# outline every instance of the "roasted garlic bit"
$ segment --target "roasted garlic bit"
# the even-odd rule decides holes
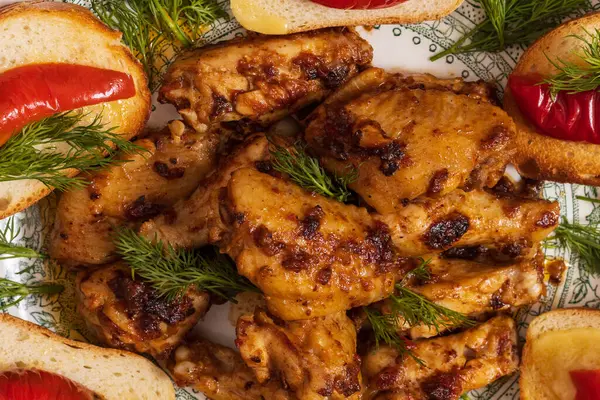
[[[182,387],[189,386],[200,391],[213,400],[295,400],[295,398],[275,380],[262,384],[257,381],[252,370],[246,365],[238,353],[231,349],[202,339],[191,339],[174,351],[167,365],[169,371],[177,384]]]
[[[494,186],[501,177],[514,151],[510,143],[515,130],[514,122],[503,110],[490,102],[491,93],[484,84],[441,80],[425,75],[409,77],[387,74],[380,70],[370,69],[350,81],[309,117],[305,137],[310,146],[319,153],[326,169],[339,174],[351,164],[359,170],[358,180],[350,185],[367,203],[382,213],[390,213],[402,208],[404,203],[423,195],[434,197],[446,194],[457,188],[477,188]]]
[[[96,335],[99,340],[109,346],[149,354],[157,358],[165,358],[176,347],[186,334],[205,314],[210,306],[209,295],[190,289],[184,296],[171,300],[159,296],[157,292],[144,282],[133,279],[131,270],[122,263],[115,263],[93,271],[83,271],[78,274],[76,283],[77,291],[78,311],[84,318],[88,326]]]
[[[246,119],[263,123],[273,122],[306,105],[320,101],[335,88],[357,73],[359,68],[368,65],[372,59],[372,47],[352,29],[342,28],[320,30],[306,33],[284,36],[252,36],[239,40],[189,51],[177,59],[167,71],[159,97],[160,101],[174,104],[187,123],[198,131],[205,131],[214,122]]]
[[[299,399],[361,399],[360,357],[356,354],[356,330],[351,320],[342,312],[323,317],[300,321],[286,322],[274,320],[261,310],[257,310],[253,315],[242,316],[238,321],[236,343],[246,364],[253,370],[259,382],[264,383],[278,381]]]
[[[368,386],[362,399],[393,400],[409,399],[420,400],[427,400],[431,399],[448,400],[458,399],[462,393],[482,387],[517,370],[519,361],[517,351],[517,336],[515,323],[510,317],[500,316],[464,332],[443,337],[414,341],[409,348],[413,357],[401,353],[395,348],[384,346],[367,352],[363,359],[363,376]]]

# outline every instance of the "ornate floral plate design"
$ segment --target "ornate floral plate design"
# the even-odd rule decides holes
[[[508,75],[523,52],[524,47],[514,46],[499,54],[477,53],[461,55],[450,55],[435,62],[430,62],[429,57],[446,48],[483,18],[483,12],[475,1],[467,0],[456,12],[440,21],[411,25],[383,25],[360,30],[361,34],[371,43],[375,50],[375,65],[394,71],[431,73],[441,77],[461,77],[467,80],[481,79],[496,83],[501,92]],[[59,295],[30,297],[18,305],[9,309],[9,313],[46,327],[64,336],[79,340],[87,340],[90,336],[75,310],[73,274],[63,268],[48,261],[18,259],[0,261],[0,276],[29,284],[41,281],[53,281],[65,285],[65,291]],[[520,311],[515,316],[519,325],[519,333],[522,343],[529,321],[534,317],[553,308],[564,307],[583,307],[600,308],[600,278],[595,278],[581,268],[576,257],[564,252],[552,253],[548,255],[563,257],[570,265],[565,281],[557,288],[550,287],[543,301]],[[576,195],[598,198],[598,189],[579,185],[566,185],[548,182],[544,189],[546,198],[559,200],[562,215],[571,221],[587,224],[600,221],[600,205],[578,200]],[[53,222],[53,211],[57,196],[53,195],[14,217],[20,232],[15,242],[37,249],[43,249],[48,231]],[[207,339],[233,347],[234,330],[228,318],[229,311],[227,305],[212,308],[198,328]],[[481,400],[519,399],[518,374],[494,382],[484,389],[468,393],[469,398]],[[206,35],[207,41],[213,42],[245,34],[234,19],[217,22]],[[176,116],[170,107],[158,105],[150,121],[150,125],[160,125]],[[205,399],[203,395],[192,390],[178,389],[177,400]],[[593,0],[594,7],[600,10],[600,0]],[[13,1],[0,0],[0,6]],[[0,228],[4,227],[7,221],[0,221]],[[227,7],[228,0],[223,0],[223,5]]]

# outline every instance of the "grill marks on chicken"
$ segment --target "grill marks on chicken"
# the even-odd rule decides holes
[[[457,399],[462,393],[482,387],[505,375],[515,372],[518,368],[517,335],[515,324],[511,317],[499,316],[464,332],[443,337],[415,341],[412,350],[415,355],[424,362],[426,366],[421,366],[412,358],[400,355],[396,349],[386,346],[370,351],[364,356],[362,370],[367,387],[362,399],[392,400],[409,399],[420,400],[436,399],[443,400]]]
[[[363,305],[382,299],[391,293],[394,281],[393,276],[399,265],[395,255],[388,227],[375,219],[363,208],[347,205],[306,192],[297,186],[281,179],[248,168],[234,171],[223,199],[227,213],[224,217],[228,222],[229,232],[225,235],[227,239],[220,244],[222,250],[231,256],[236,262],[239,273],[247,277],[264,292],[269,310],[278,317],[288,320],[312,318]]]
[[[408,78],[380,73],[376,70],[368,70],[351,81],[332,100],[318,108],[309,118],[305,136],[309,145],[319,153],[325,167],[331,171],[340,174],[351,164],[359,169],[359,179],[349,186],[380,213],[392,213],[401,208],[405,202],[423,195],[438,196],[446,194],[457,188],[470,188],[491,187],[500,179],[513,151],[510,147],[510,140],[515,130],[514,122],[503,110],[490,103],[487,92],[475,84],[460,84],[455,81],[440,81],[428,76]]]
[[[132,279],[131,270],[122,263],[116,263],[91,271],[82,271],[77,275],[76,286],[79,312],[98,339],[109,346],[149,354],[157,358],[166,358],[170,353],[205,314],[210,306],[209,295],[190,289],[183,297],[170,301],[160,297],[156,291],[143,282]]]
[[[360,359],[356,353],[356,330],[351,320],[342,312],[308,320],[287,322],[273,320],[263,311],[257,310],[254,315],[241,316],[237,324],[237,338],[236,343],[246,364],[254,371],[259,383],[264,384],[270,381],[281,382],[282,387],[287,388],[298,399],[361,399]]]
[[[116,256],[112,236],[114,228],[121,226],[136,227],[142,222],[167,210],[177,201],[187,197],[195,190],[202,178],[215,167],[218,136],[211,134],[198,134],[184,128],[182,122],[174,122],[170,129],[135,142],[148,150],[147,154],[127,155],[128,162],[89,175],[90,185],[83,189],[68,191],[62,195],[57,207],[55,223],[51,235],[49,249],[51,257],[69,265],[92,264],[103,264],[114,260]]]
[[[177,59],[168,70],[160,91],[159,101],[173,103],[189,125],[200,131],[206,130],[211,123],[222,121],[234,121],[246,119],[263,123],[272,122],[311,103],[320,101],[334,88],[338,87],[358,72],[359,68],[368,65],[372,59],[372,47],[353,30],[348,28],[334,28],[280,37],[254,36],[220,45],[190,51]]]
[[[183,344],[174,351],[167,365],[168,369],[178,386],[192,387],[200,391],[213,400],[295,400],[275,379],[262,384],[258,382],[252,370],[244,362],[239,353],[226,347],[201,339],[195,339]]]

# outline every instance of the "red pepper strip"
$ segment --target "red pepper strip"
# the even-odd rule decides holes
[[[385,8],[393,6],[401,3],[407,0],[311,0],[314,2],[328,7],[342,9],[370,9]]]
[[[61,376],[43,371],[21,370],[10,371],[0,374],[0,400],[92,400],[94,397],[91,391]]]
[[[575,400],[600,400],[600,370],[575,370],[569,372],[571,379],[577,390]]]
[[[516,102],[524,116],[536,126],[540,133],[563,140],[600,144],[600,94],[597,90],[571,94],[560,91],[554,100],[550,94],[549,85],[545,84],[537,85],[540,79],[529,77],[510,76],[508,84]]]
[[[0,74],[0,146],[27,124],[58,113],[100,103],[133,97],[136,93],[135,85],[131,76],[122,72],[86,66],[69,64],[50,63],[29,65],[12,69]]]

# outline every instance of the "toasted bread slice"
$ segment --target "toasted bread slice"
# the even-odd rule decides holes
[[[440,19],[453,11],[461,4],[463,0],[434,0],[430,1],[412,0],[387,8],[368,10],[346,10],[327,7],[308,0],[231,0],[231,8],[234,15],[241,25],[249,30],[265,34],[286,34],[311,30],[327,27],[369,25],[405,23],[415,23],[430,20]]]
[[[600,185],[600,145],[587,143],[562,140],[539,134],[534,126],[521,113],[508,87],[504,99],[504,108],[512,116],[516,123],[518,132],[514,139],[517,152],[513,161],[521,175],[533,179],[596,185]],[[585,34],[585,30],[591,32],[600,27],[600,13],[594,13],[565,23],[539,39],[527,50],[518,63],[513,72],[518,75],[538,74],[544,77],[554,75],[557,71],[546,56],[569,62],[578,62],[581,45],[581,41],[572,36]]]
[[[136,97],[86,107],[82,109],[90,119],[102,111],[103,123],[116,128],[114,132],[128,138],[135,136],[143,129],[150,112],[150,94],[143,68],[130,52],[121,42],[121,33],[109,28],[92,15],[90,11],[80,6],[55,2],[32,1],[13,4],[0,8],[0,73],[23,65],[41,63],[70,63],[120,71],[130,74],[134,79],[137,92]],[[52,191],[39,181],[30,180],[0,182],[0,219],[29,207]],[[78,171],[65,171],[65,174],[75,175]]]
[[[522,358],[520,382],[521,400],[563,400],[574,399],[576,390],[569,376],[569,370],[600,370],[600,349],[598,345],[600,338],[600,310],[583,308],[571,308],[554,310],[541,315],[534,319],[529,326]]]
[[[3,338],[0,342],[0,372],[15,370],[41,370],[59,375],[83,386],[106,400],[175,400],[175,391],[170,378],[159,368],[147,359],[133,353],[112,349],[107,349],[63,338],[42,327],[9,315],[0,313],[0,334]]]

